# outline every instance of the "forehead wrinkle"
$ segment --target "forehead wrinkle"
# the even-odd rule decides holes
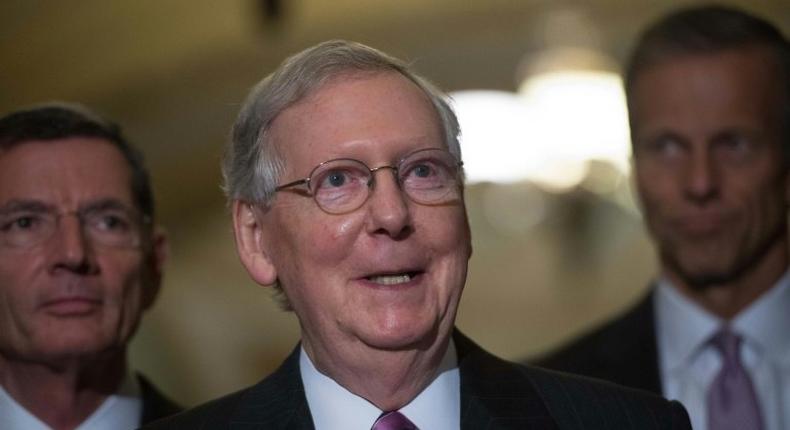
[[[411,137],[403,137],[383,139],[359,139],[342,142],[330,149],[329,153],[333,154],[333,158],[351,158],[366,162],[396,162],[410,153],[420,150],[432,148],[445,149],[443,144],[435,145],[431,136],[425,135],[420,135]],[[403,148],[412,143],[414,144],[406,149],[402,149],[387,159],[383,159],[371,160],[369,156],[370,149],[387,148],[391,147],[398,148]]]

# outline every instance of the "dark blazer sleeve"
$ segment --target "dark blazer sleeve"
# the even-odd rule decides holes
[[[655,329],[653,301],[653,290],[649,294],[623,314],[552,352],[542,357],[528,362],[541,367],[602,379],[626,386],[661,394],[662,390],[658,362],[657,343]]]
[[[653,394],[643,391],[624,387],[602,381],[534,368],[529,368],[526,372],[541,394],[547,407],[561,429],[588,429],[611,430],[632,429],[636,430],[661,429],[691,430],[690,420],[684,407],[678,401],[669,401]]]
[[[307,403],[299,370],[299,347],[297,346],[291,354],[275,372],[260,382],[250,387],[211,401],[182,413],[155,422],[142,428],[146,430],[218,430],[222,429],[247,430],[257,429],[276,430],[310,430],[314,428],[311,415]]]
[[[141,390],[142,404],[142,410],[141,423],[146,424],[155,420],[162,418],[181,412],[183,408],[165,396],[149,381],[143,375],[139,374],[137,376]]]
[[[607,382],[508,362],[491,355],[456,331],[454,336],[461,375],[462,429],[492,429],[629,430],[691,430],[689,418],[682,405],[648,392],[624,387]]]

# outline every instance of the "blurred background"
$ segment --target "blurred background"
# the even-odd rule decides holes
[[[464,134],[462,144],[468,174],[467,203],[473,234],[474,252],[457,326],[492,352],[515,361],[539,354],[600,322],[641,296],[655,272],[653,251],[643,229],[630,186],[627,124],[619,71],[640,29],[666,12],[696,1],[598,0],[429,0],[372,1],[368,0],[83,0],[67,2],[48,0],[3,0],[0,4],[0,114],[28,104],[57,99],[81,102],[122,123],[130,139],[145,151],[156,188],[159,218],[169,232],[172,245],[163,290],[155,308],[146,316],[132,347],[132,363],[179,401],[189,406],[254,383],[273,370],[299,340],[296,317],[278,309],[269,291],[251,282],[236,257],[228,214],[220,187],[219,159],[232,121],[248,89],[290,54],[327,39],[342,38],[363,42],[413,63],[416,70],[453,94]],[[785,0],[724,1],[769,18],[790,34],[790,4]]]

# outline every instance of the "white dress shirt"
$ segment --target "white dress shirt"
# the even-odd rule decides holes
[[[110,396],[88,417],[74,430],[129,430],[138,428],[141,424],[142,404],[139,383],[134,376],[127,374],[121,385],[118,393]],[[18,403],[0,385],[0,430],[51,430],[50,427]]]
[[[725,321],[705,310],[682,294],[663,278],[658,284],[655,298],[656,332],[659,355],[659,368],[665,396],[670,399],[677,399],[687,407],[694,430],[707,429],[707,389],[723,365],[721,356],[708,341],[720,328]],[[753,383],[761,409],[765,430],[790,430],[790,272],[786,272],[778,283],[729,322],[731,330],[742,337],[741,360]]]
[[[300,355],[300,371],[308,404],[316,430],[369,430],[382,411],[365,399],[352,393],[327,376],[318,371],[303,348]],[[405,416],[421,430],[458,430],[460,426],[460,379],[455,348],[452,340],[439,368],[437,377],[416,398],[399,410]]]

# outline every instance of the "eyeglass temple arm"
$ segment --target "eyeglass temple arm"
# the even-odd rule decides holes
[[[307,183],[309,179],[305,178],[281,185],[277,186],[274,191],[279,191],[284,189],[303,184]]]

